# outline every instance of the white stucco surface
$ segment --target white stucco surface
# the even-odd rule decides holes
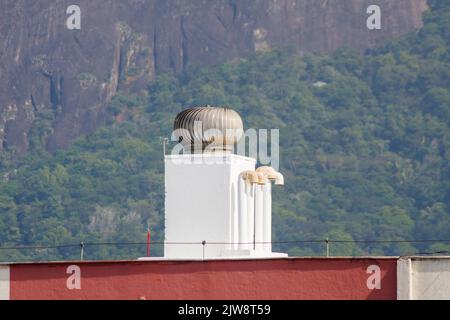
[[[450,300],[450,256],[444,257],[411,257],[399,258],[397,266],[397,294],[399,300]]]
[[[238,179],[241,172],[248,170],[255,170],[255,159],[231,154],[216,155],[210,154],[196,154],[194,155],[171,155],[165,157],[165,237],[164,256],[168,258],[202,258],[205,254],[207,258],[222,256],[225,250],[234,249],[230,243],[234,243],[238,238],[238,200]],[[192,242],[195,244],[170,244],[176,242]],[[205,247],[201,246],[201,241],[206,241]],[[226,243],[228,244],[214,244],[214,242]]]
[[[10,267],[6,265],[2,266],[1,264],[0,266],[0,300],[9,300],[10,298]]]

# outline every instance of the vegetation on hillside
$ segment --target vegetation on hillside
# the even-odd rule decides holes
[[[147,225],[151,225],[153,241],[163,241],[164,185],[161,137],[169,137],[175,115],[185,107],[192,105],[230,105],[242,115],[246,128],[280,128],[281,169],[286,179],[286,187],[274,189],[274,241],[325,239],[350,241],[360,240],[450,239],[450,58],[450,1],[429,1],[433,11],[426,14],[424,27],[419,31],[363,55],[344,48],[329,56],[309,54],[300,56],[288,48],[257,55],[237,63],[230,63],[212,68],[191,68],[179,76],[165,74],[149,85],[146,96],[118,94],[110,104],[111,122],[91,135],[81,138],[69,149],[50,154],[45,151],[45,140],[54,118],[51,111],[40,114],[30,134],[32,151],[22,159],[13,161],[5,150],[0,155],[0,246],[65,244],[70,243],[144,242]],[[450,243],[359,243],[344,242],[331,244],[331,255],[402,254],[419,252],[450,251]],[[0,250],[0,261],[17,260],[72,259],[78,256],[78,248],[33,250]],[[85,259],[133,258],[145,254],[145,246],[105,246],[86,246]],[[315,255],[324,253],[324,244],[290,243],[274,246],[276,250],[287,251],[292,255]],[[162,246],[155,246],[152,254],[162,255]]]

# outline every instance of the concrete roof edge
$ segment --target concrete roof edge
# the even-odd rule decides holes
[[[334,256],[330,257],[320,256],[307,256],[303,257],[280,257],[258,258],[245,258],[245,257],[233,259],[227,258],[222,259],[218,258],[205,259],[199,258],[198,259],[192,258],[169,259],[161,258],[152,258],[148,260],[107,260],[85,260],[49,261],[38,261],[16,262],[0,262],[0,266],[5,265],[27,265],[34,264],[38,265],[47,264],[90,264],[113,263],[138,263],[161,262],[193,262],[232,261],[257,261],[264,260],[262,261],[271,260],[341,260],[345,259],[350,260],[386,260],[399,259],[399,256]]]

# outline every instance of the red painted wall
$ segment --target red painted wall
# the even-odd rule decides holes
[[[294,258],[290,259],[257,260],[197,261],[141,261],[22,264],[11,265],[10,286],[10,299],[196,299],[322,299],[396,299],[396,259],[356,258],[352,259],[342,258]],[[81,274],[80,281],[81,289],[68,290],[67,283],[67,268],[71,265],[80,266]],[[381,273],[381,289],[368,289],[367,280],[372,275],[367,273],[367,268],[372,265],[380,266]]]

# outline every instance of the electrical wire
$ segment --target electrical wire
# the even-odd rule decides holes
[[[368,244],[391,243],[450,243],[450,239],[431,239],[409,240],[341,240],[319,239],[314,240],[297,240],[283,241],[261,242],[208,242],[204,241],[200,242],[172,242],[154,241],[150,243],[153,245],[164,245],[162,244],[171,245],[236,245],[269,244],[279,244],[324,243],[330,244],[335,243],[364,243]],[[133,246],[146,245],[148,242],[98,242],[88,243],[81,242],[76,244],[41,245],[27,245],[5,246],[0,245],[0,250],[25,250],[29,249],[33,250],[54,249],[71,248],[83,246],[85,247],[104,246]]]

